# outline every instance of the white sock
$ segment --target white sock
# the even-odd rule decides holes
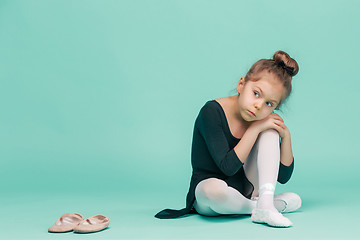
[[[267,209],[276,212],[278,212],[274,205],[274,192],[275,188],[271,183],[267,183],[259,187],[259,198],[257,204],[257,208],[262,209]]]

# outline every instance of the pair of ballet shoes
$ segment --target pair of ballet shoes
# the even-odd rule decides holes
[[[57,233],[61,233],[73,231],[77,233],[86,233],[97,232],[107,228],[110,222],[109,218],[101,214],[90,217],[84,219],[82,215],[78,213],[66,213],[59,218],[55,223],[55,224],[48,229],[48,232]]]

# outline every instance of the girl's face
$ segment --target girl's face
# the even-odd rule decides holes
[[[282,98],[285,94],[285,89],[280,82],[280,81],[275,78],[273,74],[264,72],[259,75],[260,79],[255,82],[250,80],[245,83],[245,79],[243,76],[239,81],[237,86],[237,90],[240,94],[238,97],[238,108],[240,116],[245,121],[249,122],[266,118],[277,106],[280,102]]]

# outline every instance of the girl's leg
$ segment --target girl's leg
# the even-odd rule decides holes
[[[256,207],[253,211],[252,218],[253,222],[265,222],[272,226],[286,227],[292,225],[290,220],[280,214],[274,205],[274,194],[279,168],[280,158],[279,134],[275,129],[270,129],[260,133],[256,143],[257,145],[257,157],[258,181],[259,190],[258,190],[259,196]],[[251,179],[251,174],[248,175]],[[245,171],[249,169],[244,169]]]
[[[254,188],[252,195],[252,198],[258,197],[259,195],[258,193],[259,185],[258,168],[257,163],[258,149],[259,137],[258,137],[250,153],[243,166],[245,175],[250,182],[251,182]]]
[[[256,199],[250,200],[246,198],[234,188],[228,186],[226,182],[220,179],[212,178],[201,181],[197,186],[195,190],[195,201],[194,206],[198,213],[208,216],[214,216],[222,214],[248,214],[258,207],[262,208],[268,206],[270,210],[273,210],[275,204],[277,211],[284,209],[285,203],[280,199],[274,201],[272,192],[272,196],[264,193],[264,187],[262,189],[260,204],[257,204],[259,198],[259,182],[261,186],[269,186],[268,183],[275,187],[277,179],[280,160],[279,134],[274,130],[269,130],[261,133],[254,145],[243,167],[246,176],[254,186],[252,197],[257,197]],[[261,165],[259,170],[257,165]]]
[[[280,160],[280,156],[279,135],[277,131],[273,129],[270,129],[259,134],[258,147],[257,163],[258,175],[259,197],[257,205],[258,208],[266,208],[271,210],[277,212],[273,204],[273,197],[277,180],[279,168]]]
[[[243,196],[240,192],[233,188],[228,186],[226,182],[222,180],[214,178],[210,178],[200,182],[197,186],[195,190],[195,197],[196,199],[194,205],[195,208],[200,214],[210,216],[215,216],[221,214],[251,214],[253,209],[256,207],[257,200],[250,200]],[[255,144],[245,162],[245,166],[249,161],[256,164],[257,148]],[[248,170],[251,169],[251,179],[254,179],[253,184],[257,182],[257,167],[250,164],[248,164]]]
[[[268,134],[260,134],[253,147],[247,159],[244,164],[243,169],[244,167],[244,172],[248,180],[253,184],[254,188],[252,195],[252,200],[258,201],[259,197],[259,186],[258,161],[258,153],[260,138]],[[274,195],[274,199],[273,203],[278,212],[282,212],[285,210],[286,213],[288,210],[292,211],[296,210],[298,205],[301,205],[301,200],[299,196],[295,193],[279,193],[281,194]],[[263,156],[271,157],[272,155],[279,158],[280,154],[280,146],[275,146],[271,147],[271,142],[269,145],[265,143],[269,138],[265,136],[265,142],[262,138],[262,147],[260,153],[260,158],[265,159]],[[278,142],[278,136],[273,138]],[[287,206],[290,205],[290,208],[287,208]]]
[[[227,185],[225,181],[215,178],[210,178],[202,181],[198,184],[195,190],[195,199],[194,207],[200,214],[208,216],[214,216],[222,214],[251,214],[252,210],[256,207],[256,201],[250,200],[243,196],[240,192],[233,188]]]

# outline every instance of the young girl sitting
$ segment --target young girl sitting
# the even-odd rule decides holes
[[[224,214],[251,214],[252,221],[258,223],[266,223],[270,226],[277,227],[288,227],[292,225],[291,221],[280,213],[296,211],[301,205],[301,199],[297,194],[289,192],[274,195],[277,180],[281,184],[288,182],[292,174],[294,166],[294,159],[292,151],[290,133],[282,118],[272,111],[278,109],[291,93],[291,80],[299,71],[298,63],[283,51],[278,51],[273,55],[273,59],[261,59],[252,66],[245,77],[241,77],[236,88],[238,94],[209,101],[202,107],[196,119],[193,134],[191,160],[193,171],[187,196],[186,208],[179,210],[165,209],[154,216],[161,219],[176,218],[191,213],[196,213],[206,216],[216,216]]]

